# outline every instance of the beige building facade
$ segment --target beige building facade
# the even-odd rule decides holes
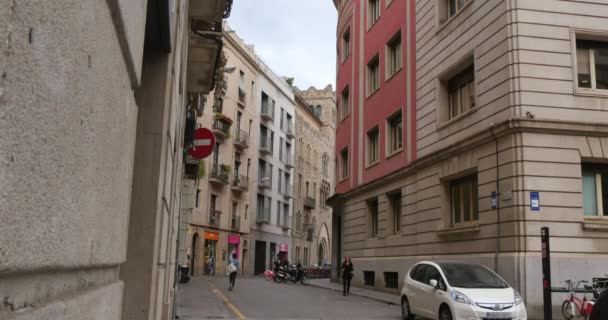
[[[216,138],[216,145],[213,152],[204,162],[204,173],[198,178],[195,201],[189,233],[189,243],[190,267],[194,275],[211,274],[225,274],[230,257],[235,253],[243,266],[242,273],[249,273],[249,261],[251,257],[248,250],[250,225],[255,219],[250,193],[254,191],[255,175],[254,163],[257,159],[257,151],[253,142],[258,136],[253,123],[259,123],[259,112],[256,106],[254,90],[257,73],[257,63],[247,47],[229,27],[224,26],[224,51],[227,58],[226,68],[231,70],[225,74],[227,82],[227,91],[222,103],[214,104],[213,92],[208,97],[203,116],[197,119],[198,126],[212,129]]]
[[[4,53],[0,62],[0,169],[0,275],[0,319],[126,319],[133,320],[172,319],[175,288],[177,237],[182,181],[186,113],[200,94],[207,94],[213,86],[217,53],[221,48],[221,22],[230,12],[231,1],[173,1],[171,7],[167,2],[151,0],[71,1],[2,1],[0,5],[0,50]],[[204,39],[192,33],[206,33]]]
[[[550,227],[551,237],[553,286],[561,286],[566,279],[587,279],[604,275],[608,261],[608,213],[605,209],[608,135],[606,104],[608,100],[608,4],[601,2],[580,2],[549,0],[507,1],[467,1],[461,8],[448,9],[448,1],[417,0],[416,5],[416,159],[413,164],[334,198],[334,208],[341,225],[340,257],[352,256],[356,272],[354,283],[398,294],[407,271],[414,263],[424,260],[463,260],[481,263],[496,270],[523,295],[531,319],[542,318],[541,227]],[[556,320],[563,295],[553,294]],[[539,196],[539,207],[531,200],[537,192]]]
[[[335,101],[335,93],[329,84],[326,88],[319,90],[313,87],[305,91],[295,90],[296,110],[296,156],[294,214],[294,220],[292,236],[292,260],[307,265],[321,265],[331,263],[331,250],[332,210],[325,202],[333,192],[335,185],[335,160],[333,155],[335,146],[335,114],[336,110]]]

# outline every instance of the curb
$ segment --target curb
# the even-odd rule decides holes
[[[363,294],[357,293],[352,293],[350,294],[356,296],[360,297],[379,302],[385,303],[391,305],[399,305],[394,302],[395,301],[390,301],[386,299],[378,298]],[[315,284],[311,282],[309,285],[315,287],[329,290],[334,291],[342,291],[340,290],[335,290],[334,288]]]

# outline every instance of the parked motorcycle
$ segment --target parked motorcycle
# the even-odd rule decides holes
[[[296,264],[298,265],[287,267],[289,268],[281,267],[276,274],[277,280],[279,282],[285,282],[289,281],[295,283],[299,282],[304,285],[309,285],[309,280],[304,271],[301,264]]]

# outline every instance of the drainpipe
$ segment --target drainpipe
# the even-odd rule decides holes
[[[499,175],[499,162],[498,155],[499,157],[498,146],[498,140],[494,132],[494,123],[492,123],[490,127],[492,137],[495,143],[495,159],[496,175],[495,179],[496,197],[496,206],[497,224],[496,233],[495,256],[495,262],[494,271],[498,273],[498,257],[500,249],[500,234],[501,236],[500,227],[501,220],[500,215],[500,198],[501,192],[500,194]]]

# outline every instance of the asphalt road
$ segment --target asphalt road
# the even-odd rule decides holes
[[[400,319],[400,307],[355,296],[344,297],[341,292],[337,292],[326,289],[298,284],[279,284],[267,281],[262,278],[237,278],[236,288],[232,291],[228,290],[228,277],[198,277],[193,279],[187,284],[181,284],[178,293],[178,306],[177,313],[181,320],[226,319],[375,319]]]

